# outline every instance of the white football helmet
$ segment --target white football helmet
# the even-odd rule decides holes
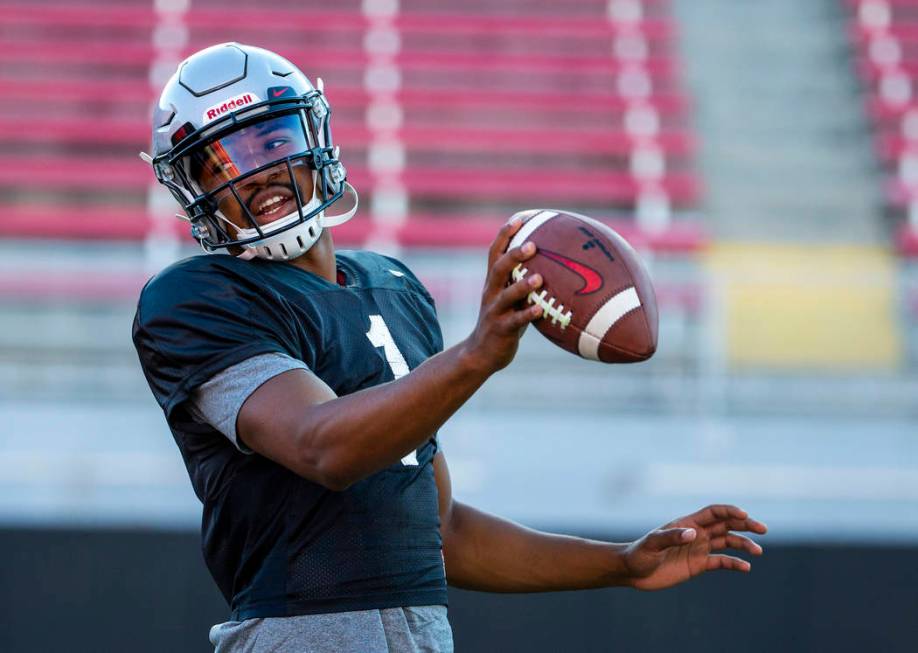
[[[152,155],[142,155],[153,166],[157,179],[171,191],[184,210],[193,235],[209,253],[231,247],[237,255],[277,260],[293,259],[305,253],[319,238],[323,228],[342,224],[356,213],[358,201],[356,190],[349,184],[329,127],[330,108],[319,80],[316,89],[299,69],[285,59],[267,50],[235,43],[225,43],[207,48],[185,59],[167,83],[153,114]],[[327,215],[328,208],[339,202],[346,207],[335,215]]]

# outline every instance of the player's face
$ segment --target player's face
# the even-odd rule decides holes
[[[236,178],[271,162],[309,150],[299,116],[290,114],[242,129],[208,145],[197,152],[191,167],[196,173],[197,181],[202,191],[211,192]],[[234,184],[236,193],[228,186],[215,194],[219,210],[235,225],[241,228],[252,228],[245,209],[262,226],[297,211],[297,188],[302,203],[306,204],[313,196],[313,173],[302,159],[293,159],[289,164],[282,162]]]

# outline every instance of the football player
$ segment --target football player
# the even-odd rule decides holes
[[[729,547],[757,555],[762,548],[739,531],[765,532],[765,526],[734,506],[714,505],[672,522],[633,542],[617,544],[537,532],[452,500],[447,464],[436,431],[494,373],[512,362],[524,327],[541,315],[522,300],[542,282],[537,276],[507,285],[512,268],[535,253],[531,242],[505,252],[520,223],[505,224],[491,246],[477,326],[466,339],[445,351],[431,296],[410,270],[397,260],[367,251],[336,251],[329,228],[354,216],[358,203],[332,139],[327,98],[292,63],[264,49],[229,43],[207,48],[184,61],[166,85],[154,113],[152,167],[181,204],[195,238],[210,255],[193,257],[169,266],[144,286],[132,333],[147,380],[166,417],[203,510],[203,549],[208,568],[232,609],[231,619],[210,631],[216,651],[307,651],[315,652],[452,651],[452,637],[446,614],[447,585],[496,592],[529,592],[622,586],[649,590],[669,587],[712,569],[750,570],[747,561],[715,552]]]

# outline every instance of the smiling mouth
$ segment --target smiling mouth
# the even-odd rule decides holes
[[[296,197],[292,190],[283,186],[274,185],[255,194],[248,204],[249,211],[259,224],[265,224],[287,215],[297,210]]]

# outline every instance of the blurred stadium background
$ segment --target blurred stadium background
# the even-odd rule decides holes
[[[467,0],[457,4],[427,0],[72,0],[0,0],[0,471],[0,651],[206,651],[208,626],[227,617],[197,550],[200,510],[164,421],[146,386],[130,342],[130,324],[139,288],[159,268],[196,250],[169,197],[136,154],[148,144],[150,105],[182,56],[211,43],[233,40],[276,49],[326,84],[341,154],[366,208],[334,233],[337,245],[375,248],[404,257],[437,297],[447,343],[462,338],[474,324],[488,241],[511,212],[540,205],[569,208],[605,219],[641,250],[651,268],[661,305],[660,351],[647,365],[611,368],[576,360],[529,332],[515,363],[492,380],[441,432],[459,498],[534,526],[625,539],[712,501],[738,502],[771,526],[751,577],[710,577],[660,595],[613,591],[533,597],[497,597],[455,592],[451,608],[458,651],[681,650],[918,651],[918,111],[918,0]]]

